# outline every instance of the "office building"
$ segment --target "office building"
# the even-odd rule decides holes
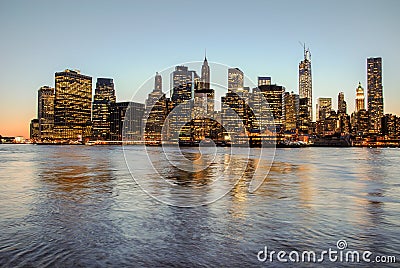
[[[298,115],[299,111],[299,95],[294,93],[293,90],[291,93],[287,92],[284,93],[284,120],[283,118],[284,125],[284,129],[288,131],[295,131],[297,126]]]
[[[272,115],[276,129],[276,132],[281,132],[283,125],[283,118],[284,116],[283,111],[284,109],[283,104],[285,88],[281,86],[274,84],[269,85],[262,85],[258,87],[262,94],[267,104],[263,104],[263,109],[267,109],[261,114]]]
[[[54,88],[47,86],[42,86],[38,91],[38,114],[37,116],[39,125],[38,128],[39,133],[38,134],[38,139],[43,140],[48,140],[53,138],[54,116],[54,103],[55,93]]]
[[[381,122],[382,127],[381,131],[382,135],[383,135],[395,138],[399,135],[398,128],[400,127],[397,125],[399,122],[398,117],[395,115],[391,114],[387,114],[382,117],[382,124]]]
[[[38,140],[39,138],[39,133],[40,135],[39,128],[39,119],[32,119],[30,123],[30,139],[33,140]]]
[[[173,107],[169,107],[170,103],[162,91],[162,78],[160,74],[156,73],[155,78],[154,88],[152,92],[148,94],[145,104],[145,111],[143,120],[144,128],[144,136],[146,143],[152,144],[155,143],[161,143],[162,139],[162,130],[164,126],[168,112]]]
[[[383,94],[382,79],[382,58],[367,58],[367,81],[368,103],[368,110],[370,118],[370,127],[369,132],[373,134],[379,134],[381,127],[381,119],[384,114]]]
[[[299,98],[302,99],[308,98],[304,101],[306,101],[306,105],[308,110],[307,114],[309,122],[304,122],[307,123],[311,122],[313,121],[312,96],[312,83],[311,60],[311,56],[310,51],[309,49],[305,49],[305,45],[304,47],[304,58],[299,64]]]
[[[258,80],[258,86],[267,85],[271,85],[271,77],[260,77],[259,75]]]
[[[110,121],[110,135],[112,141],[121,141],[128,142],[143,141],[143,118],[145,110],[145,105],[141,103],[133,102],[115,102],[110,105],[111,110]]]
[[[317,113],[317,121],[321,121],[324,120],[329,117],[332,110],[332,98],[318,98],[316,107]]]
[[[244,85],[244,75],[242,71],[238,68],[229,68],[228,71],[228,92],[235,92],[240,89],[243,89]]]
[[[338,95],[338,114],[341,115],[347,114],[347,104],[345,100],[344,93],[345,92],[340,92]]]
[[[114,86],[113,79],[107,78],[97,78],[95,93],[92,108],[92,122],[93,138],[97,140],[110,140],[111,130],[110,131],[111,123],[111,104],[116,102],[115,90]]]
[[[369,114],[367,110],[363,109],[353,113],[351,118],[352,134],[358,136],[364,136],[368,134],[370,125],[369,118]]]
[[[79,70],[67,70],[55,73],[55,88],[54,111],[54,129],[53,134],[55,139],[70,140],[81,141],[90,138],[91,134],[91,115],[92,93],[92,79],[90,76],[82,75]]]

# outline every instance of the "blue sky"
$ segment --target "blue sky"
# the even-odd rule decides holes
[[[400,19],[398,15],[400,1],[160,1],[39,1],[0,1],[0,8],[0,87],[1,91],[0,106],[0,135],[28,135],[28,122],[36,116],[37,89],[43,85],[54,86],[54,73],[68,68],[80,69],[82,73],[94,77],[112,77],[115,81],[118,100],[129,100],[136,89],[155,72],[183,62],[203,60],[206,47],[208,60],[240,68],[251,79],[256,80],[257,76],[272,76],[273,82],[283,85],[289,90],[298,91],[298,64],[303,55],[299,41],[307,43],[312,53],[313,85],[314,102],[317,97],[333,97],[335,103],[339,91],[344,91],[351,112],[354,106],[355,89],[359,81],[366,86],[366,58],[376,56],[383,57],[383,74],[385,113],[400,113],[398,88],[400,84],[400,77],[397,73],[400,68],[400,54],[398,50],[400,42]]]

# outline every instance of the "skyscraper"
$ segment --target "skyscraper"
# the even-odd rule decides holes
[[[38,115],[37,115],[39,126],[38,134],[38,138],[42,140],[51,139],[53,138],[54,116],[54,101],[55,93],[54,88],[47,86],[42,86],[38,91]]]
[[[187,85],[192,85],[188,88],[191,90],[190,93],[191,95],[193,89],[192,87],[193,85],[201,80],[195,71],[189,70],[187,66],[176,66],[174,71],[172,73],[172,91],[171,93],[173,94],[176,88],[187,88]]]
[[[190,123],[192,119],[193,97],[193,92],[194,88],[198,86],[200,82],[200,78],[195,71],[190,70],[185,66],[176,66],[175,70],[172,74],[173,86],[171,98],[173,105],[173,109],[171,113],[169,113],[168,124],[169,140],[173,142],[177,142],[181,136],[185,136],[185,139],[190,139],[191,131],[191,127]]]
[[[30,139],[33,140],[37,140],[39,137],[39,119],[32,119],[30,122]],[[1,139],[0,141],[1,144]],[[1,138],[1,135],[0,137]]]
[[[155,77],[155,82],[154,89],[155,91],[159,91],[162,92],[162,77],[157,71]]]
[[[94,98],[92,108],[92,115],[93,137],[95,139],[106,140],[110,140],[110,125],[111,121],[110,117],[111,113],[111,104],[116,102],[116,99],[114,86],[113,79],[107,78],[98,78],[97,80]]]
[[[347,104],[344,97],[344,92],[339,92],[338,97],[338,113],[339,115],[346,114],[347,112]]]
[[[116,141],[123,141],[127,142],[138,141],[142,141],[143,133],[143,120],[145,105],[141,103],[133,102],[115,102],[111,104],[110,111],[111,111],[110,120],[110,126],[111,140]]]
[[[307,134],[311,134],[312,132],[312,124],[310,120],[309,112],[309,108],[308,104],[309,104],[308,98],[299,98],[299,111],[297,125],[300,132],[300,133]]]
[[[242,71],[238,68],[229,68],[228,71],[228,92],[234,92],[238,90],[239,89],[243,89],[244,85],[244,75]]]
[[[259,75],[258,80],[258,86],[267,85],[271,85],[271,77],[260,77]]]
[[[298,114],[299,110],[299,95],[292,92],[291,93],[287,92],[284,93],[284,126],[285,130],[295,130],[297,125]]]
[[[302,98],[307,98],[306,103],[306,104],[308,111],[308,118],[309,122],[313,122],[312,100],[312,83],[311,62],[311,55],[309,49],[305,49],[305,45],[304,48],[304,58],[299,64],[299,97]]]
[[[355,112],[359,112],[360,110],[364,110],[365,108],[365,103],[364,88],[362,88],[361,83],[360,81],[356,89],[356,93],[355,108]]]
[[[370,127],[369,132],[374,134],[378,134],[381,129],[381,119],[384,114],[383,94],[382,79],[382,60],[379,56],[379,58],[367,58],[367,81],[368,103],[368,110],[370,118]]]
[[[272,115],[276,129],[277,132],[280,132],[282,130],[283,122],[283,115],[284,117],[283,110],[283,104],[285,88],[283,86],[279,86],[279,85],[274,84],[272,85],[263,85],[258,87],[259,89],[263,94],[264,99],[267,101],[267,104],[263,103],[262,105],[265,106],[267,114]]]
[[[210,66],[209,68],[208,62],[206,56],[205,57],[201,70],[201,88],[204,89],[209,89],[210,87]]]
[[[145,104],[145,109],[143,122],[144,126],[144,135],[146,143],[151,144],[156,143],[160,143],[162,139],[162,129],[164,125],[168,110],[167,100],[165,95],[162,91],[162,78],[160,74],[156,73],[155,78],[155,82],[153,91],[149,94]]]
[[[318,98],[316,107],[317,113],[317,121],[322,121],[329,117],[332,109],[332,98]]]
[[[54,139],[75,140],[81,140],[90,137],[91,112],[92,96],[92,78],[88,76],[80,74],[80,72],[76,70],[67,70],[55,73],[55,88],[54,111]]]
[[[225,95],[221,97],[221,118],[222,124],[225,129],[225,136],[234,144],[246,143],[248,141],[246,139],[242,139],[249,125],[248,109],[249,109],[248,103],[249,97],[249,89],[244,87],[244,75],[242,71],[238,68],[228,68],[228,91]]]

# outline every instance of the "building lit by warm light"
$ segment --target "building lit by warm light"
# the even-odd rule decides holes
[[[304,49],[304,58],[299,64],[299,98],[302,99],[306,98],[308,99],[304,100],[308,111],[307,110],[308,121],[311,122],[313,121],[313,110],[312,106],[313,106],[312,102],[313,98],[312,91],[312,84],[311,61],[311,55],[309,49],[305,49],[305,46]],[[304,122],[307,123],[309,122]]]
[[[242,71],[238,68],[229,68],[228,71],[228,93],[231,92],[235,92],[240,89],[243,89],[244,85],[244,75]]]
[[[92,77],[80,74],[79,70],[67,70],[55,73],[55,88],[54,111],[54,133],[53,135],[55,139],[70,140],[82,140],[91,136],[91,115],[92,93]]]
[[[321,98],[318,98],[316,107],[317,113],[317,121],[321,121],[326,119],[330,114],[332,110],[332,98],[325,98],[319,97]]]
[[[295,92],[288,93],[290,92],[285,92],[284,95],[284,126],[285,130],[292,131],[296,130],[298,117],[299,107],[299,95],[294,93]]]
[[[361,110],[365,109],[365,102],[364,89],[361,85],[361,82],[359,82],[358,87],[356,89],[356,93],[355,108],[355,112],[357,112]]]
[[[260,77],[259,75],[258,80],[258,86],[267,85],[271,85],[271,77]]]

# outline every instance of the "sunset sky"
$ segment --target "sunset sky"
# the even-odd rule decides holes
[[[299,41],[307,43],[312,53],[313,89],[314,103],[317,97],[332,97],[335,109],[338,91],[344,91],[349,113],[354,109],[355,88],[360,80],[366,91],[366,58],[371,57],[383,57],[384,112],[400,115],[399,95],[400,45],[400,1],[150,1],[44,1],[10,1],[0,1],[0,90],[0,136],[29,136],[29,121],[37,115],[37,90],[44,85],[54,86],[54,73],[68,68],[81,70],[83,74],[93,76],[94,85],[97,77],[114,77],[118,101],[129,100],[136,89],[157,71],[185,62],[203,60],[205,47],[209,61],[217,62],[239,68],[251,79],[256,80],[258,76],[271,76],[274,83],[285,86],[288,91],[298,92],[298,64],[304,55]],[[135,101],[144,102],[144,97]]]

